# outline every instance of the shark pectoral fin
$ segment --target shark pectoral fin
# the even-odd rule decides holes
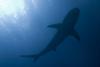
[[[39,56],[36,56],[34,59],[35,62],[38,60]]]
[[[74,30],[74,31],[71,32],[71,36],[73,36],[78,40],[80,41],[80,38],[79,33]]]
[[[48,27],[53,28],[57,28],[58,29],[61,25],[61,23],[57,23],[59,24],[54,24],[48,25]]]

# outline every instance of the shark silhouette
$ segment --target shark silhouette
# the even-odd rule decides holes
[[[34,61],[37,61],[38,58],[43,55],[51,51],[56,51],[56,49],[63,41],[66,37],[70,35],[73,36],[78,40],[80,40],[80,38],[78,32],[76,32],[74,28],[79,17],[80,11],[78,8],[74,8],[67,14],[69,15],[66,15],[62,23],[55,24],[49,25],[48,26],[48,27],[57,29],[57,32],[54,37],[50,42],[46,48],[38,54],[33,55],[35,54],[31,55],[21,55],[21,57],[25,57],[34,58]]]

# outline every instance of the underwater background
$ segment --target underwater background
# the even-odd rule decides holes
[[[23,15],[17,15],[17,19],[16,16],[5,16],[3,19],[0,15],[0,67],[99,67],[100,65],[100,22],[100,0],[25,0],[26,8],[25,6],[25,14]],[[51,51],[51,52],[42,56],[36,62],[32,61],[35,59],[31,58],[23,58],[19,56],[22,55],[36,54],[43,50],[48,44],[56,32],[56,30],[51,28],[49,28],[46,26],[53,24],[62,22],[65,15],[73,8],[79,8],[80,10],[80,16],[78,21],[75,27],[75,29],[80,35],[80,42],[78,41],[74,38],[70,36],[65,39],[59,47],[58,47],[56,52]],[[23,14],[24,12],[24,11],[22,12]],[[1,11],[0,14],[2,14]]]

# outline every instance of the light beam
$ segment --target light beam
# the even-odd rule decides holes
[[[25,9],[25,5],[24,0],[0,0],[0,16],[8,15],[7,16],[13,15],[14,16],[18,13],[22,14]]]

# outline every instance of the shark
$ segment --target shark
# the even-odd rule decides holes
[[[35,58],[34,59],[34,61],[37,61],[39,57],[46,54],[51,51],[56,51],[57,48],[60,44],[61,46],[61,43],[67,38],[65,37],[72,36],[78,40],[80,41],[80,37],[78,32],[74,29],[76,24],[78,20],[80,15],[80,11],[79,8],[73,8],[73,10],[72,8],[64,18],[62,22],[63,23],[60,23],[48,25],[49,28],[53,28],[57,30],[56,34],[54,36],[50,42],[46,47],[46,48],[41,51],[41,52],[37,54],[27,55],[21,55],[21,57]]]

